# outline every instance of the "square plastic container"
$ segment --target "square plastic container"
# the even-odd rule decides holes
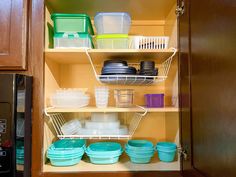
[[[54,48],[79,48],[81,47],[94,48],[93,41],[92,43],[92,38],[89,34],[81,33],[83,34],[77,33],[57,33],[55,34],[54,35]]]
[[[95,17],[94,18],[94,23],[98,34],[128,34],[130,27],[131,23],[131,19],[129,14],[124,12],[108,12],[104,13],[97,13]]]
[[[98,50],[99,49],[128,49],[129,45],[128,47],[128,35],[126,34],[106,34],[102,35],[97,35],[96,40]]]
[[[53,20],[54,24],[54,32],[57,33],[87,33],[93,35],[94,35],[94,32],[92,26],[91,21],[89,16],[85,14],[64,14],[56,13],[51,15],[51,19]]]
[[[114,91],[114,95],[116,102],[116,107],[132,107],[133,105],[133,101],[134,93],[133,89],[115,89]]]
[[[145,94],[145,99],[146,107],[151,108],[159,108],[164,107],[164,94]]]

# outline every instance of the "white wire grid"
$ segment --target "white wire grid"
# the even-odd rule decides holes
[[[143,112],[141,113],[134,113],[134,114],[129,124],[128,130],[129,130],[127,135],[64,135],[61,129],[61,128],[66,122],[66,121],[62,113],[47,113],[47,110],[51,108],[49,108],[45,109],[45,114],[48,118],[49,119],[48,123],[52,124],[53,129],[54,129],[56,134],[59,139],[63,139],[67,138],[71,139],[73,138],[86,139],[131,139],[134,134],[139,124],[142,119],[147,113],[147,109],[146,109],[143,107],[137,105],[135,105],[141,109],[139,110]]]
[[[153,76],[133,75],[101,75],[97,74],[97,72],[91,57],[87,49],[85,49],[86,54],[92,67],[92,68],[97,80],[101,83],[110,84],[129,85],[149,85],[165,81],[168,75],[173,58],[175,55],[177,51],[175,48],[171,48],[172,51],[173,49],[173,54],[161,64],[158,68],[158,76]]]

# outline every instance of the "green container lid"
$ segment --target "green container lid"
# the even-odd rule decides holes
[[[89,16],[85,14],[69,14],[59,13],[55,13],[51,15],[51,19],[53,20],[54,24],[54,29],[55,33],[70,32],[91,33],[89,34],[93,35],[94,33],[93,28],[91,22],[91,20]]]
[[[103,34],[101,35],[97,35],[96,38],[99,39],[103,39],[118,38],[128,38],[128,34]]]

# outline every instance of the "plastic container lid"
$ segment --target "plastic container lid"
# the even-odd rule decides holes
[[[79,128],[83,127],[82,126],[79,120],[75,119],[71,120],[70,121],[65,123],[61,128],[61,132],[62,131],[64,135],[72,135],[77,134]]]
[[[175,150],[177,147],[178,146],[174,143],[168,142],[158,142],[156,146],[157,149],[162,150]]]
[[[114,122],[118,120],[118,113],[91,113],[91,121],[98,122]]]
[[[92,129],[118,129],[120,126],[120,121],[106,122],[98,122],[90,121],[86,121],[85,124],[85,128]]]
[[[152,143],[152,142],[145,140],[129,140],[127,144],[126,143],[126,148],[134,150],[147,150],[154,149],[154,147]]]
[[[100,34],[102,35],[98,35],[97,34],[96,39],[103,39],[118,38],[128,38],[128,34]]]
[[[89,146],[86,150],[86,152],[88,155],[97,156],[119,156],[122,152],[123,151],[122,148],[120,144],[115,142],[96,142],[98,143],[94,143],[90,145]]]

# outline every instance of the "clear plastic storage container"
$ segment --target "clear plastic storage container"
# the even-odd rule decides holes
[[[81,47],[94,48],[93,42],[92,41],[92,37],[88,34],[70,33],[57,33],[55,34],[54,35],[54,48],[79,48]]]
[[[132,107],[133,105],[134,90],[132,89],[115,89],[114,91],[114,95],[116,102],[116,107]]]
[[[99,49],[128,49],[129,45],[128,47],[128,35],[126,34],[106,34],[102,35],[97,35],[96,40],[98,50]]]
[[[104,13],[97,13],[94,19],[95,26],[98,34],[128,34],[130,27],[131,23],[131,19],[129,14],[128,13],[120,12],[108,12]]]

